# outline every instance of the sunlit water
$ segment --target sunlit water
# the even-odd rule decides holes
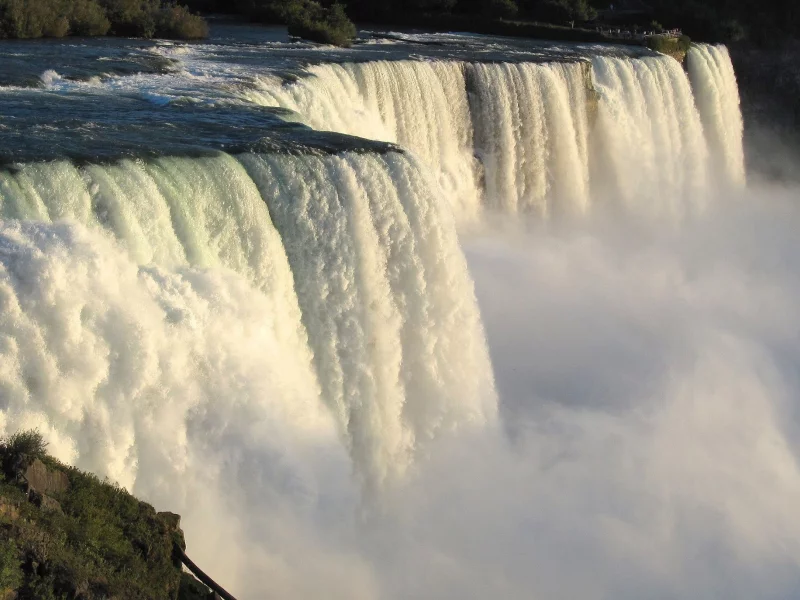
[[[797,212],[791,191],[745,183],[737,84],[725,48],[698,46],[690,52],[687,75],[673,59],[630,48],[543,43],[457,34],[369,34],[351,51],[291,43],[282,30],[219,25],[209,43],[188,45],[111,40],[3,44],[10,63],[0,100],[0,430],[39,427],[56,457],[115,480],[158,507],[183,514],[189,554],[220,582],[242,598],[792,598],[798,590],[797,364]]]

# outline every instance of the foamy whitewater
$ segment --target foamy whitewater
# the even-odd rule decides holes
[[[299,143],[292,148],[87,160],[23,161],[0,171],[0,432],[39,427],[56,457],[114,480],[161,509],[182,513],[190,557],[239,598],[346,599],[793,598],[800,590],[800,489],[797,363],[798,213],[791,191],[746,184],[738,88],[726,48],[695,45],[688,55],[688,75],[672,57],[600,55],[559,62],[419,60],[317,63],[288,78],[258,71],[245,85],[222,85],[208,105],[245,103],[291,110],[283,117],[315,128],[398,144],[325,151]],[[177,74],[137,76],[143,99],[159,86],[215,85],[226,65],[195,60]],[[86,94],[83,83],[41,93]],[[116,94],[123,84],[92,82]],[[202,44],[175,56],[202,54]]]

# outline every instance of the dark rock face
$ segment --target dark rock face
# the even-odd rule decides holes
[[[32,489],[29,493],[30,501],[36,506],[43,511],[55,511],[63,514],[63,511],[61,505],[58,501],[51,497],[33,490]]]
[[[64,472],[56,470],[50,470],[42,461],[37,458],[29,465],[22,476],[29,488],[41,494],[56,494],[65,492],[69,487],[69,480],[67,476]]]
[[[800,157],[800,48],[800,41],[789,41],[777,48],[758,48],[747,44],[731,45],[730,51],[739,84],[745,128],[745,148],[749,171],[770,180],[800,182],[800,174],[796,167]]]

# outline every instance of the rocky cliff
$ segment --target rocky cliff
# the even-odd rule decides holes
[[[214,598],[213,594],[189,574],[183,572],[180,560],[185,544],[179,515],[156,511],[152,506],[137,499],[118,486],[60,463],[44,453],[44,445],[39,434],[29,432],[13,436],[0,444],[0,600],[95,599],[137,600]]]
[[[800,175],[796,168],[800,155],[800,41],[789,41],[777,47],[761,48],[747,44],[731,45],[730,51],[739,84],[745,128],[745,144],[749,170],[770,179],[782,181],[800,181]]]

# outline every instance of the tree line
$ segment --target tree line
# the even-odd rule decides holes
[[[115,35],[147,38],[158,37],[185,39],[200,39],[208,36],[208,26],[205,20],[187,7],[172,0],[0,0],[0,38],[15,38],[63,37],[68,35],[89,36]]]
[[[615,14],[609,8],[616,7],[623,18],[613,23],[624,27],[681,29],[695,40],[714,42],[734,42],[748,39],[761,45],[800,35],[800,2],[796,0],[186,0],[194,9],[210,12],[232,12],[260,22],[289,24],[299,30],[316,23],[319,28],[332,31],[333,38],[347,36],[352,30],[349,20],[370,23],[404,25],[446,25],[451,18],[453,26],[467,26],[492,21],[545,23],[573,27],[598,24],[594,20]]]
[[[323,42],[345,45],[356,35],[353,21],[382,24],[464,28],[482,32],[488,24],[505,24],[510,32],[517,24],[536,22],[569,27],[594,26],[598,17],[602,20],[617,14],[625,16],[613,23],[618,26],[680,28],[695,40],[733,42],[748,39],[761,45],[800,36],[800,2],[796,0],[343,0],[154,0],[0,0],[0,38],[58,37],[69,35],[112,35],[198,39],[208,35],[207,23],[197,12],[238,14],[256,22],[287,24],[291,34]],[[519,27],[521,34],[535,29]]]

